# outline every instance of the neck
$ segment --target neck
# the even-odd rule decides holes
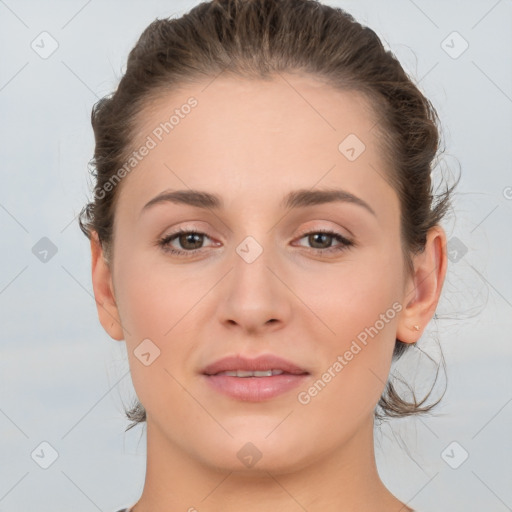
[[[321,510],[325,512],[346,512],[356,510],[360,512],[407,512],[411,510],[388,491],[380,479],[375,462],[373,435],[373,418],[369,418],[352,438],[331,452],[322,454],[292,472],[274,471],[270,468],[248,472],[231,470],[206,465],[191,456],[166,437],[159,428],[148,419],[147,430],[147,465],[144,489],[140,499],[134,507],[133,512],[165,512],[179,510],[190,512],[238,511],[257,512],[264,510],[279,510],[283,512],[295,512],[299,510]]]

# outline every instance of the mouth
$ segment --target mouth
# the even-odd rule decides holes
[[[250,358],[240,355],[233,355],[222,358],[205,367],[201,372],[206,375],[215,375],[228,372],[228,376],[245,377],[266,377],[271,376],[267,373],[272,371],[274,375],[285,373],[295,375],[308,373],[306,369],[292,362],[272,354],[261,355],[255,358]]]
[[[286,374],[290,375],[292,374],[281,369],[276,369],[256,371],[242,370],[238,369],[233,371],[224,371],[213,374],[214,376],[223,375],[234,377],[246,378],[251,377],[259,377],[257,378],[266,377],[273,377],[271,376]]]
[[[237,400],[256,402],[270,399],[287,392],[302,384],[310,373],[294,363],[273,355],[261,356],[255,359],[251,359],[238,355],[222,358],[203,369],[202,373],[211,388],[224,395]]]

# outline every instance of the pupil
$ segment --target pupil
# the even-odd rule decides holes
[[[314,240],[316,239],[314,238],[323,238],[323,239],[331,237],[329,236],[331,235],[321,233],[317,233],[317,234],[312,235],[313,239],[313,244],[318,242]],[[320,239],[320,244],[322,243]],[[324,241],[325,243],[325,240]]]
[[[197,248],[198,245],[200,245],[200,238],[196,240],[194,244],[194,238],[199,237],[200,237],[200,235],[193,233],[189,234],[182,235],[182,241],[185,240],[185,244],[181,244],[186,247],[189,242],[192,244],[192,248]]]

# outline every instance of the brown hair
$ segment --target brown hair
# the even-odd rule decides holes
[[[456,184],[434,197],[431,176],[439,144],[438,116],[434,107],[411,80],[391,51],[387,51],[374,31],[360,24],[344,10],[324,5],[315,0],[212,0],[198,5],[182,17],[175,19],[157,19],[146,28],[129,54],[126,71],[114,93],[99,100],[93,107],[91,117],[96,143],[91,174],[95,177],[94,200],[83,208],[79,217],[80,228],[89,239],[95,230],[109,262],[113,243],[112,231],[118,187],[106,187],[132,151],[138,128],[137,118],[152,99],[194,81],[212,79],[221,73],[245,77],[270,79],[279,72],[306,72],[341,90],[358,91],[368,99],[376,116],[376,127],[389,170],[386,176],[396,191],[401,205],[401,233],[406,272],[413,272],[412,255],[424,249],[428,230],[440,222],[449,206],[451,193]],[[389,380],[375,412],[376,417],[399,416],[428,412],[443,398],[430,405],[424,405],[432,390],[418,403],[413,391],[411,402],[403,399]],[[137,402],[126,414],[134,422],[129,428],[146,419],[143,405]],[[393,357],[395,361],[411,346],[396,339]]]

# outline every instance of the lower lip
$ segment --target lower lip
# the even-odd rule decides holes
[[[304,383],[309,374],[281,374],[268,377],[237,377],[225,375],[204,375],[209,385],[217,391],[233,398],[240,400],[256,402],[270,399],[288,391]]]

